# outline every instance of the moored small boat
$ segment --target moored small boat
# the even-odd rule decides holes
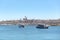
[[[19,28],[24,28],[24,25],[19,25]]]
[[[41,26],[40,24],[36,26],[36,28],[43,29],[48,29],[48,26],[42,25]]]

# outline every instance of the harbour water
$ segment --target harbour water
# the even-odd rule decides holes
[[[0,25],[0,40],[60,40],[60,26],[51,26],[47,29],[39,29],[35,28],[36,27],[32,25],[28,26],[25,26],[25,28],[20,28],[16,25],[8,25],[10,26],[6,25],[8,26]]]

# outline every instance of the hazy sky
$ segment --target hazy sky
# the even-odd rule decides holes
[[[30,18],[33,19],[55,19],[60,18],[60,0],[0,0],[0,20],[4,20],[9,19],[7,20],[14,19],[19,19],[25,17],[23,16],[27,16],[30,20]]]

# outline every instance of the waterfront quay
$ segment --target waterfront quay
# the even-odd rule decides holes
[[[52,26],[60,26],[60,19],[52,20],[46,20],[34,19],[27,19],[27,17],[24,18],[21,20],[22,19],[18,20],[12,20],[0,21],[0,25],[36,25],[40,24]]]

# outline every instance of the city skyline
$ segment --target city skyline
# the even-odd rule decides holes
[[[60,0],[0,0],[0,20],[9,20],[18,19],[22,18],[21,19],[25,17],[23,16],[27,16],[27,18],[32,19],[59,19],[60,17]]]

